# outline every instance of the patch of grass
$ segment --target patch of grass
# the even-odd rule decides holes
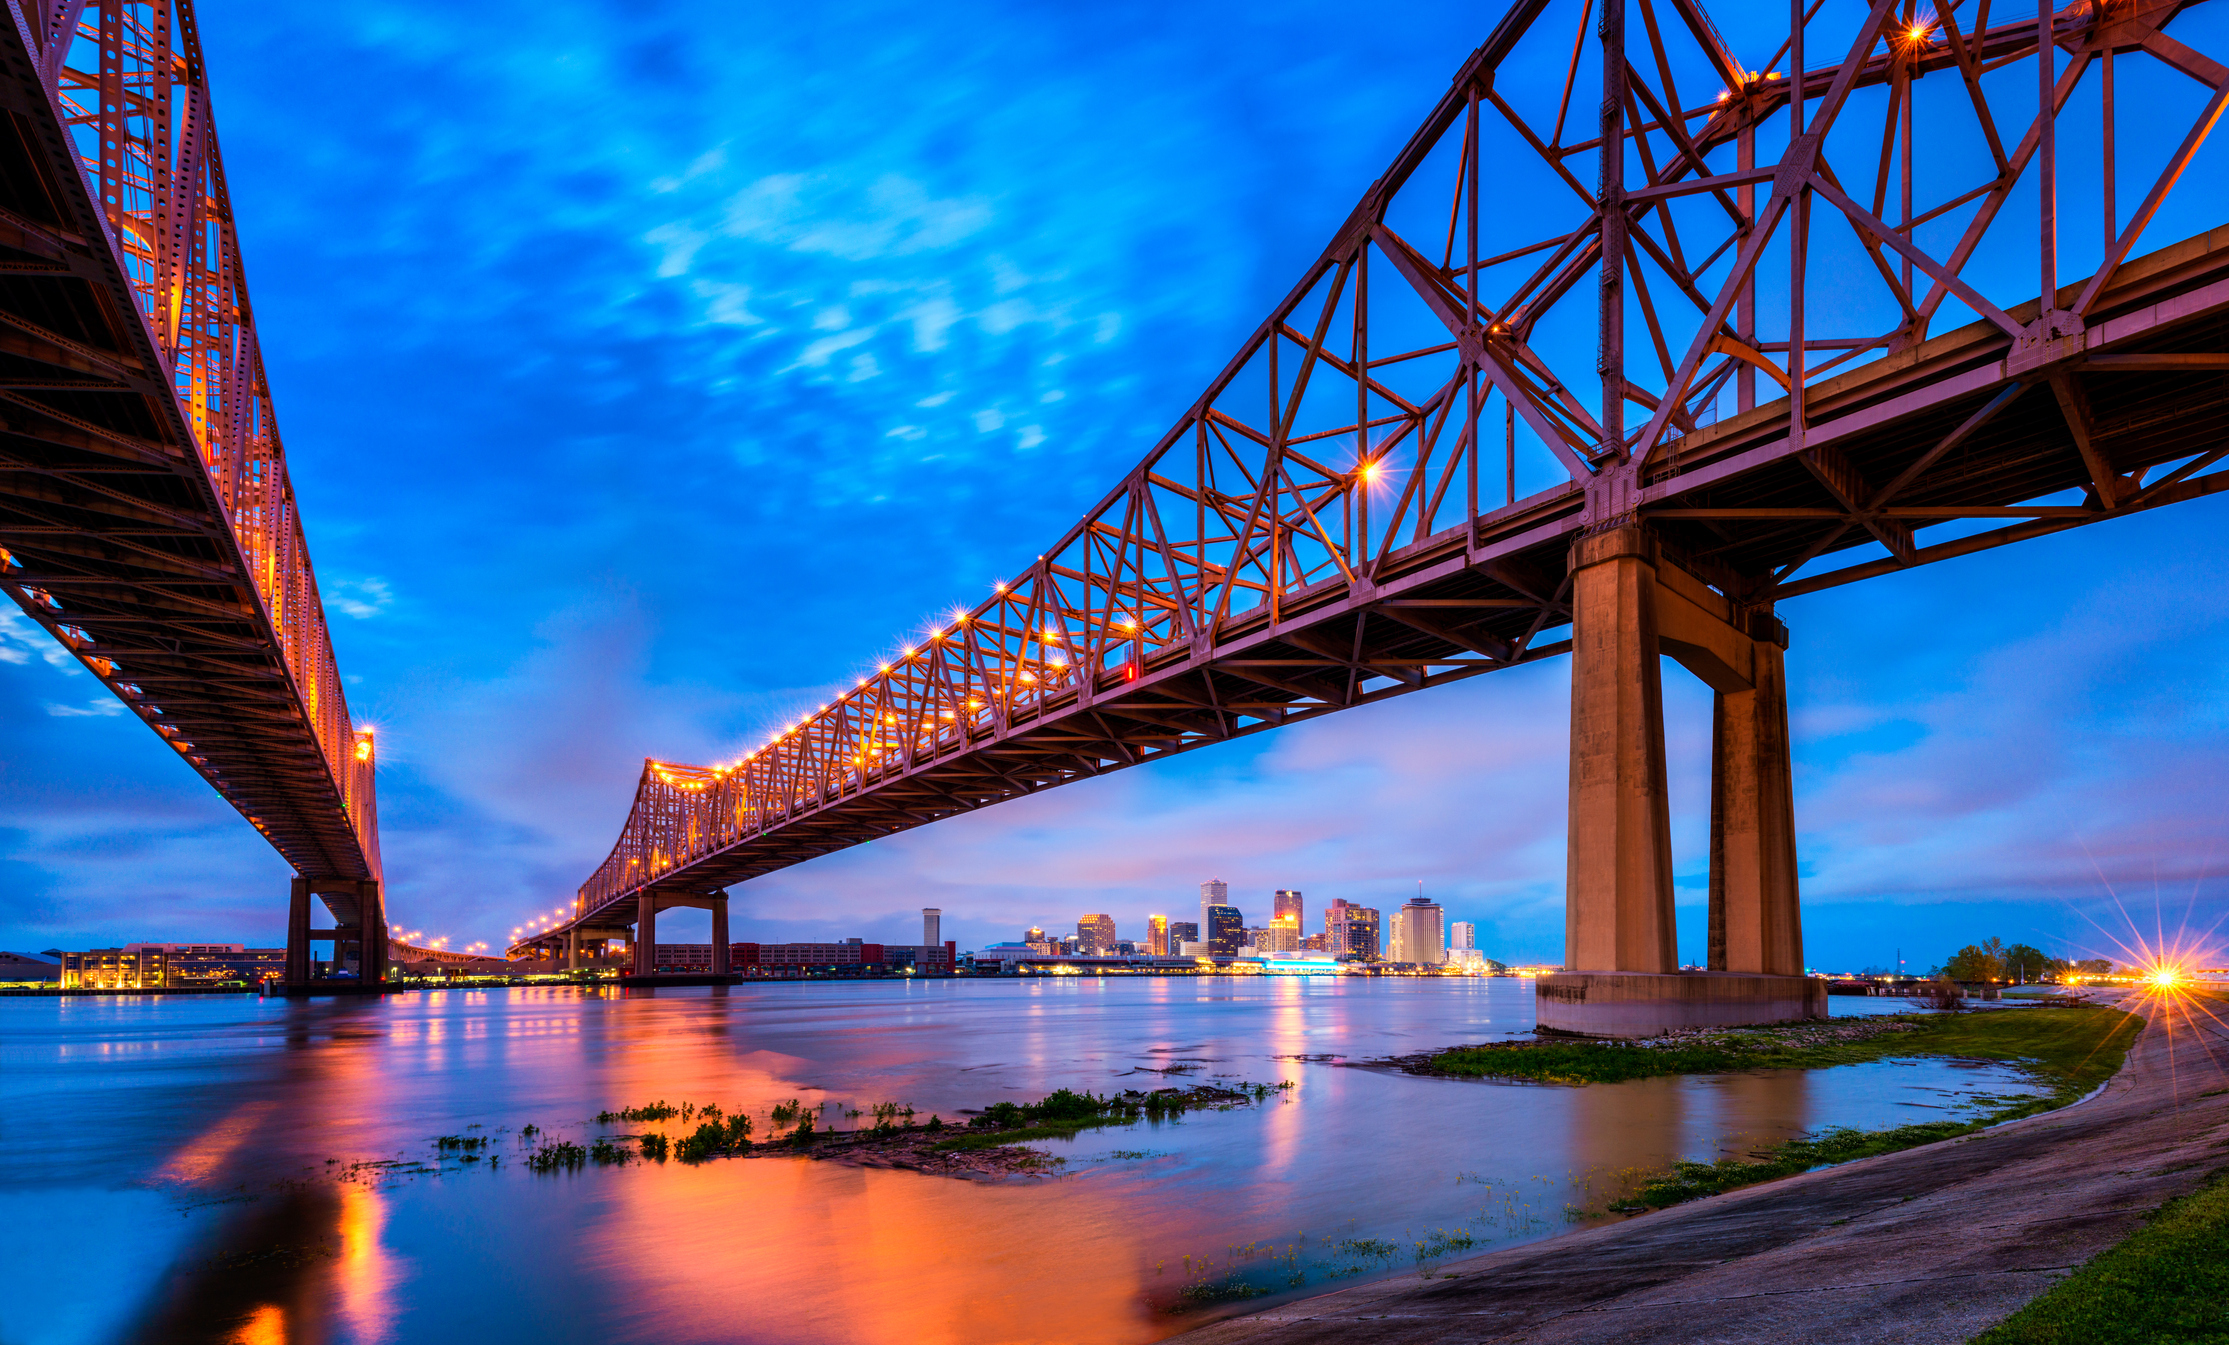
[[[588,1161],[588,1152],[585,1147],[575,1143],[560,1141],[542,1146],[531,1154],[526,1161],[530,1171],[541,1173],[562,1170],[577,1170]]]
[[[1132,1091],[1104,1097],[1062,1088],[1033,1104],[996,1103],[970,1120],[966,1133],[939,1142],[935,1147],[945,1150],[968,1150],[1040,1140],[1067,1139],[1088,1128],[1173,1119],[1190,1110],[1226,1108],[1250,1104],[1293,1087],[1289,1080],[1275,1085],[1241,1085],[1231,1088],[1203,1084],[1188,1090],[1166,1088],[1147,1093]]]
[[[1178,1290],[1172,1311],[1180,1312],[1188,1309],[1225,1302],[1240,1301],[1268,1294],[1270,1290],[1250,1283],[1234,1275],[1218,1280],[1200,1281],[1185,1285]]]
[[[2229,1170],[2223,1170],[2204,1187],[2163,1207],[2141,1231],[2094,1259],[2004,1322],[1977,1338],[1974,1345],[2142,1345],[2164,1341],[2229,1342]]]
[[[671,1119],[682,1114],[682,1108],[666,1103],[662,1099],[654,1103],[631,1107],[625,1107],[617,1111],[602,1111],[594,1118],[601,1124],[610,1124],[617,1121],[639,1122]]]
[[[1895,1015],[1862,1023],[1872,1033],[1855,1039],[1833,1035],[1850,1024],[1730,1030],[1661,1044],[1613,1042],[1513,1042],[1457,1047],[1430,1057],[1429,1071],[1455,1076],[1511,1078],[1566,1084],[1610,1083],[1650,1077],[1780,1068],[1815,1068],[1872,1061],[1893,1056],[1942,1055],[2006,1061],[2031,1061],[2072,1081],[2079,1075],[2083,1092],[2115,1071],[2137,1026],[2135,1018],[2104,1006],[2076,1006],[2044,1012],[2005,1010],[1956,1015]]]
[[[1923,1123],[1870,1132],[1845,1127],[1768,1146],[1744,1158],[1728,1158],[1711,1163],[1683,1162],[1642,1185],[1634,1198],[1643,1206],[1657,1208],[1827,1166],[1906,1149],[1971,1133],[1987,1126],[2057,1108],[2083,1096],[2118,1070],[2142,1020],[2114,1009],[2092,1006],[2044,1013],[2005,1011],[1928,1020],[1921,1032],[1893,1037],[1879,1055],[1931,1054],[2012,1062],[2051,1090],[2043,1095],[2011,1099],[1973,1120]]]

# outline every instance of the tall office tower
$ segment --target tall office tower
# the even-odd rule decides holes
[[[1251,931],[1253,945],[1262,953],[1278,952],[1287,953],[1298,951],[1300,942],[1299,928],[1296,921],[1284,919],[1274,919],[1266,926]]]
[[[1410,900],[1397,910],[1399,950],[1393,955],[1395,960],[1410,963],[1436,965],[1446,962],[1446,952],[1443,935],[1443,909],[1437,904],[1419,896]]]
[[[1272,921],[1290,920],[1296,928],[1303,924],[1302,891],[1279,889],[1273,895]]]
[[[1374,908],[1350,905],[1346,909],[1346,919],[1344,925],[1345,951],[1350,955],[1368,961],[1381,960],[1380,912]]]
[[[1078,937],[1079,947],[1085,956],[1112,956],[1117,940],[1115,922],[1111,916],[1104,914],[1086,914],[1078,921]]]
[[[1242,916],[1237,907],[1223,904],[1212,904],[1205,907],[1203,923],[1206,931],[1206,941],[1211,955],[1224,957],[1236,955],[1245,937],[1245,929]]]
[[[1211,906],[1228,904],[1228,884],[1218,877],[1201,884],[1200,893],[1203,926],[1207,921],[1207,911]]]
[[[1385,961],[1397,964],[1407,961],[1403,945],[1403,929],[1399,908],[1395,907],[1393,918],[1382,928],[1382,956]]]
[[[1200,941],[1200,924],[1195,922],[1169,921],[1167,927],[1167,941],[1170,954],[1175,954],[1179,952],[1183,943]]]
[[[1348,954],[1346,927],[1349,913],[1356,908],[1343,899],[1334,899],[1324,910],[1323,950],[1337,956]]]
[[[1169,922],[1165,915],[1154,914],[1149,915],[1147,949],[1148,955],[1165,956],[1170,954],[1169,937]]]
[[[923,908],[923,935],[922,944],[924,948],[936,948],[942,946],[941,931],[941,908]]]
[[[1032,943],[1039,943],[1044,942],[1046,938],[1045,932],[1041,927],[1032,926],[1025,933],[1025,942]]]
[[[1449,925],[1448,946],[1452,949],[1476,949],[1475,922],[1459,921]]]

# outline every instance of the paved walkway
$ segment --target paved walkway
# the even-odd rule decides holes
[[[1355,1287],[1210,1325],[1183,1337],[1187,1345],[1350,1345],[1518,1342],[1533,1345],[1791,1342],[1952,1345],[2003,1319],[2077,1266],[2132,1233],[2152,1210],[2229,1164],[2229,1028],[2199,1009],[2145,1008],[2132,995],[2124,1005],[2151,1018],[2122,1072],[2087,1102],[1957,1140],[1823,1170],[1469,1260],[1445,1263],[1428,1280],[1410,1276]]]

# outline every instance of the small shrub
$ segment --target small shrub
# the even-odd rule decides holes
[[[530,1171],[543,1172],[578,1169],[587,1162],[588,1152],[581,1144],[561,1141],[540,1147],[526,1160]]]
[[[669,1153],[669,1141],[667,1136],[657,1133],[649,1133],[641,1136],[639,1142],[642,1156],[647,1159],[663,1162],[667,1160]]]
[[[700,1163],[722,1152],[726,1147],[727,1127],[718,1121],[707,1121],[700,1124],[693,1133],[681,1139],[675,1149],[675,1155],[681,1162],[691,1164]]]

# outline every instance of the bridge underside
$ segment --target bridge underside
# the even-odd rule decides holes
[[[2084,351],[2059,369],[2017,371],[2003,335],[1979,323],[1811,389],[1805,452],[1790,448],[1785,399],[1678,441],[1678,454],[1648,476],[1634,515],[1664,554],[1745,619],[1771,616],[1778,600],[2207,495],[2229,487],[2229,473],[2210,471],[2229,443],[2229,227],[2125,266]],[[1584,488],[1549,491],[1386,557],[1375,582],[1337,583],[1286,595],[1279,610],[1230,622],[1217,639],[1148,656],[1135,680],[1110,673],[1024,717],[858,787],[836,788],[579,915],[582,925],[626,926],[642,890],[702,895],[841,849],[1029,793],[1369,702],[1571,652],[1573,546],[1588,529]],[[1779,579],[1803,563],[1862,553],[1813,577]],[[1926,531],[1956,522],[1962,535],[1931,544]],[[2054,379],[2072,386],[2080,419],[2053,389]],[[1847,502],[1871,503],[1897,482],[1891,502],[1867,512]],[[1900,552],[1883,555],[1882,531],[1896,538]]]

